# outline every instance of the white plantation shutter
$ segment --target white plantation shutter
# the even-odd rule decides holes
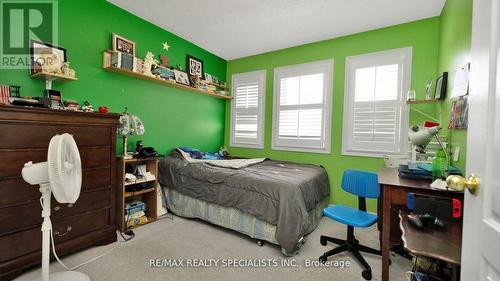
[[[400,154],[405,152],[406,142],[407,114],[405,103],[405,95],[409,87],[411,63],[411,49],[406,48],[346,58],[346,77],[343,140],[343,153],[350,155],[381,156],[385,154]]]
[[[232,79],[233,95],[231,111],[231,146],[259,148],[263,148],[263,121],[264,117],[263,110],[264,106],[265,84],[265,71],[256,71],[247,73],[235,74]]]
[[[326,153],[330,153],[330,141],[331,99],[333,71],[333,60],[324,61],[278,68],[275,69],[275,80],[273,122],[273,149],[315,152]]]

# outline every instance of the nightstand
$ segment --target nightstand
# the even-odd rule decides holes
[[[153,157],[151,158],[140,158],[124,159],[119,157],[117,160],[116,171],[117,169],[117,201],[116,208],[117,228],[122,232],[127,228],[127,224],[125,220],[125,204],[136,201],[141,201],[147,206],[145,211],[147,219],[146,223],[129,227],[133,228],[155,221],[157,218],[157,192],[158,170],[158,159]],[[145,165],[147,172],[150,172],[154,177],[154,179],[137,178],[137,180],[129,181],[125,179],[125,174],[139,165]]]

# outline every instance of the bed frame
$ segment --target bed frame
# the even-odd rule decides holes
[[[226,207],[211,203],[185,195],[173,189],[161,187],[163,202],[170,211],[179,216],[189,218],[197,218],[219,226],[237,231],[258,240],[258,244],[262,246],[262,241],[267,241],[273,244],[280,245],[275,237],[276,229],[276,225],[263,221],[252,215],[234,208]],[[313,231],[318,225],[322,216],[322,210],[328,206],[328,198],[326,198],[317,204],[316,208],[309,210],[309,227],[307,234]],[[297,243],[297,245],[292,253],[288,253],[281,247],[281,252],[286,256],[293,256],[297,254],[302,244],[306,242],[303,236]]]

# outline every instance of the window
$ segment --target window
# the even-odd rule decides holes
[[[265,89],[265,84],[266,70],[258,71],[232,75],[232,86],[233,98],[231,104],[231,128],[230,145],[236,147],[263,148],[264,105]]]
[[[410,85],[412,48],[407,48],[399,49],[356,56],[346,57],[346,73],[344,99],[343,154],[351,155],[381,157],[388,154],[402,154],[406,152],[407,142],[408,114],[406,108],[406,94]]]
[[[273,134],[272,148],[278,150],[284,150],[310,152],[325,153],[330,153],[331,105],[333,70],[333,60],[326,60],[306,64],[275,68],[274,78]]]

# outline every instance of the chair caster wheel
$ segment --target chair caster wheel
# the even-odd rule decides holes
[[[326,246],[327,244],[326,238],[325,240],[323,236],[321,236],[320,239],[320,243],[322,246]]]
[[[327,261],[327,257],[326,257],[323,255],[322,254],[319,258],[319,262],[323,264]]]
[[[264,245],[264,241],[262,240],[258,240],[257,243],[258,246],[262,247]]]
[[[370,280],[372,279],[372,275],[371,271],[365,270],[363,271],[362,272],[362,277],[366,280]]]

